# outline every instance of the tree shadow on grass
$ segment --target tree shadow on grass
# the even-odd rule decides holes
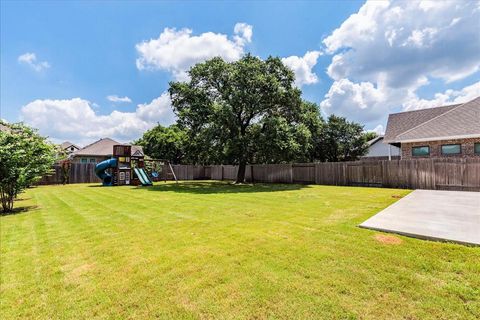
[[[20,214],[27,213],[33,211],[35,211],[39,209],[39,207],[35,205],[30,205],[32,206],[27,206],[15,207],[12,211],[8,212],[0,212],[0,216],[2,217]]]
[[[264,183],[246,184],[233,184],[232,182],[210,181],[184,181],[177,184],[175,183],[170,183],[166,184],[157,182],[154,186],[144,187],[139,186],[135,189],[145,189],[149,191],[165,191],[182,193],[203,194],[239,193],[277,192],[296,190],[310,187],[308,185],[296,184],[268,184]]]

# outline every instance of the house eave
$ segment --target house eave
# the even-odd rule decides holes
[[[461,139],[476,138],[480,138],[480,134],[469,134],[467,135],[448,136],[432,137],[427,138],[411,139],[399,139],[387,140],[389,141],[384,140],[385,143],[393,144],[394,143],[405,143],[426,142],[434,141],[447,140],[454,140]]]

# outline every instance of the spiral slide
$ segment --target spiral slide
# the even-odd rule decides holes
[[[111,186],[112,184],[112,175],[106,172],[107,169],[112,168],[116,168],[117,166],[117,160],[116,158],[112,158],[103,161],[97,164],[95,168],[95,173],[97,177],[101,179],[104,186]]]

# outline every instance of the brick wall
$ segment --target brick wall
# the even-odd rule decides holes
[[[401,147],[401,151],[402,159],[430,158],[449,157],[461,158],[472,157],[480,157],[480,155],[474,153],[474,143],[480,143],[480,138],[470,138],[468,139],[445,140],[437,141],[422,142],[406,143],[402,143]],[[461,144],[461,154],[445,155],[441,153],[441,146],[446,144]],[[412,156],[412,147],[416,146],[430,146],[430,156]]]

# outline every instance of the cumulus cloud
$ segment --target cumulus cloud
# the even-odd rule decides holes
[[[40,133],[50,137],[57,141],[67,140],[82,144],[86,144],[100,138],[109,137],[125,143],[139,137],[147,130],[159,123],[163,125],[169,125],[175,122],[168,93],[164,93],[149,103],[138,105],[134,112],[121,112],[116,110],[106,115],[99,114],[95,111],[91,102],[80,98],[61,100],[35,100],[22,107],[21,112],[22,120],[28,124],[39,129]]]
[[[120,97],[117,95],[109,95],[108,97],[107,95],[107,100],[108,100],[115,103],[131,103],[132,101],[129,97],[125,96],[126,97]]]
[[[234,39],[240,46],[244,46],[247,43],[251,42],[252,37],[253,33],[253,28],[252,26],[245,23],[237,23],[234,27]]]
[[[480,19],[480,7],[477,1],[368,1],[359,10],[344,21],[340,26],[324,39],[325,52],[332,55],[332,60],[326,72],[334,81],[321,105],[325,113],[336,113],[364,123],[371,128],[385,122],[388,114],[393,111],[410,110],[447,104],[467,100],[479,95],[478,84],[457,91],[451,90],[435,95],[434,99],[420,99],[417,95],[418,88],[428,85],[431,79],[438,79],[445,84],[461,79],[478,72],[480,65],[480,29],[477,24]]]
[[[366,130],[370,132],[375,132],[376,134],[380,136],[385,134],[385,130],[383,125],[380,124],[378,125],[374,128],[370,130]]]
[[[383,116],[385,112],[384,105],[388,96],[383,89],[375,86],[369,82],[354,83],[348,79],[341,79],[334,82],[325,96],[325,99],[320,104],[324,112],[328,114],[334,113],[337,115],[345,117],[359,119],[358,115],[360,114],[362,123],[375,121]]]
[[[336,80],[347,78],[357,81],[384,82],[391,87],[402,87],[415,85],[424,77],[440,78],[446,81],[454,81],[470,75],[479,70],[480,64],[480,29],[477,24],[480,19],[480,12],[477,1],[434,1],[430,2],[410,1],[368,1],[357,13],[352,15],[337,29],[323,41],[328,52],[335,55],[328,69],[329,76]]]
[[[46,61],[37,61],[37,58],[35,53],[27,53],[20,55],[17,59],[19,63],[27,65],[36,71],[39,72],[45,69],[50,68],[50,64]]]
[[[479,96],[480,96],[480,81],[475,83],[460,90],[453,90],[449,89],[442,93],[436,93],[433,99],[420,99],[416,94],[412,94],[403,104],[403,110],[408,111],[429,108],[452,104],[463,103],[470,101]]]
[[[227,61],[234,61],[239,59],[243,55],[245,45],[251,41],[253,31],[251,26],[245,23],[237,23],[234,28],[234,32],[233,39],[229,39],[228,35],[218,33],[206,32],[199,35],[193,35],[193,30],[186,28],[178,30],[174,28],[165,28],[158,38],[143,42],[136,45],[136,49],[139,56],[136,61],[136,65],[139,70],[162,70],[170,72],[178,80],[183,80],[187,79],[186,71],[195,64],[217,56],[221,57]]]
[[[318,82],[318,78],[316,74],[312,70],[316,64],[319,56],[321,55],[321,51],[308,51],[303,57],[295,56],[291,56],[284,58],[282,58],[282,62],[287,66],[294,71],[296,79],[295,83],[299,87],[306,85],[313,84]]]

